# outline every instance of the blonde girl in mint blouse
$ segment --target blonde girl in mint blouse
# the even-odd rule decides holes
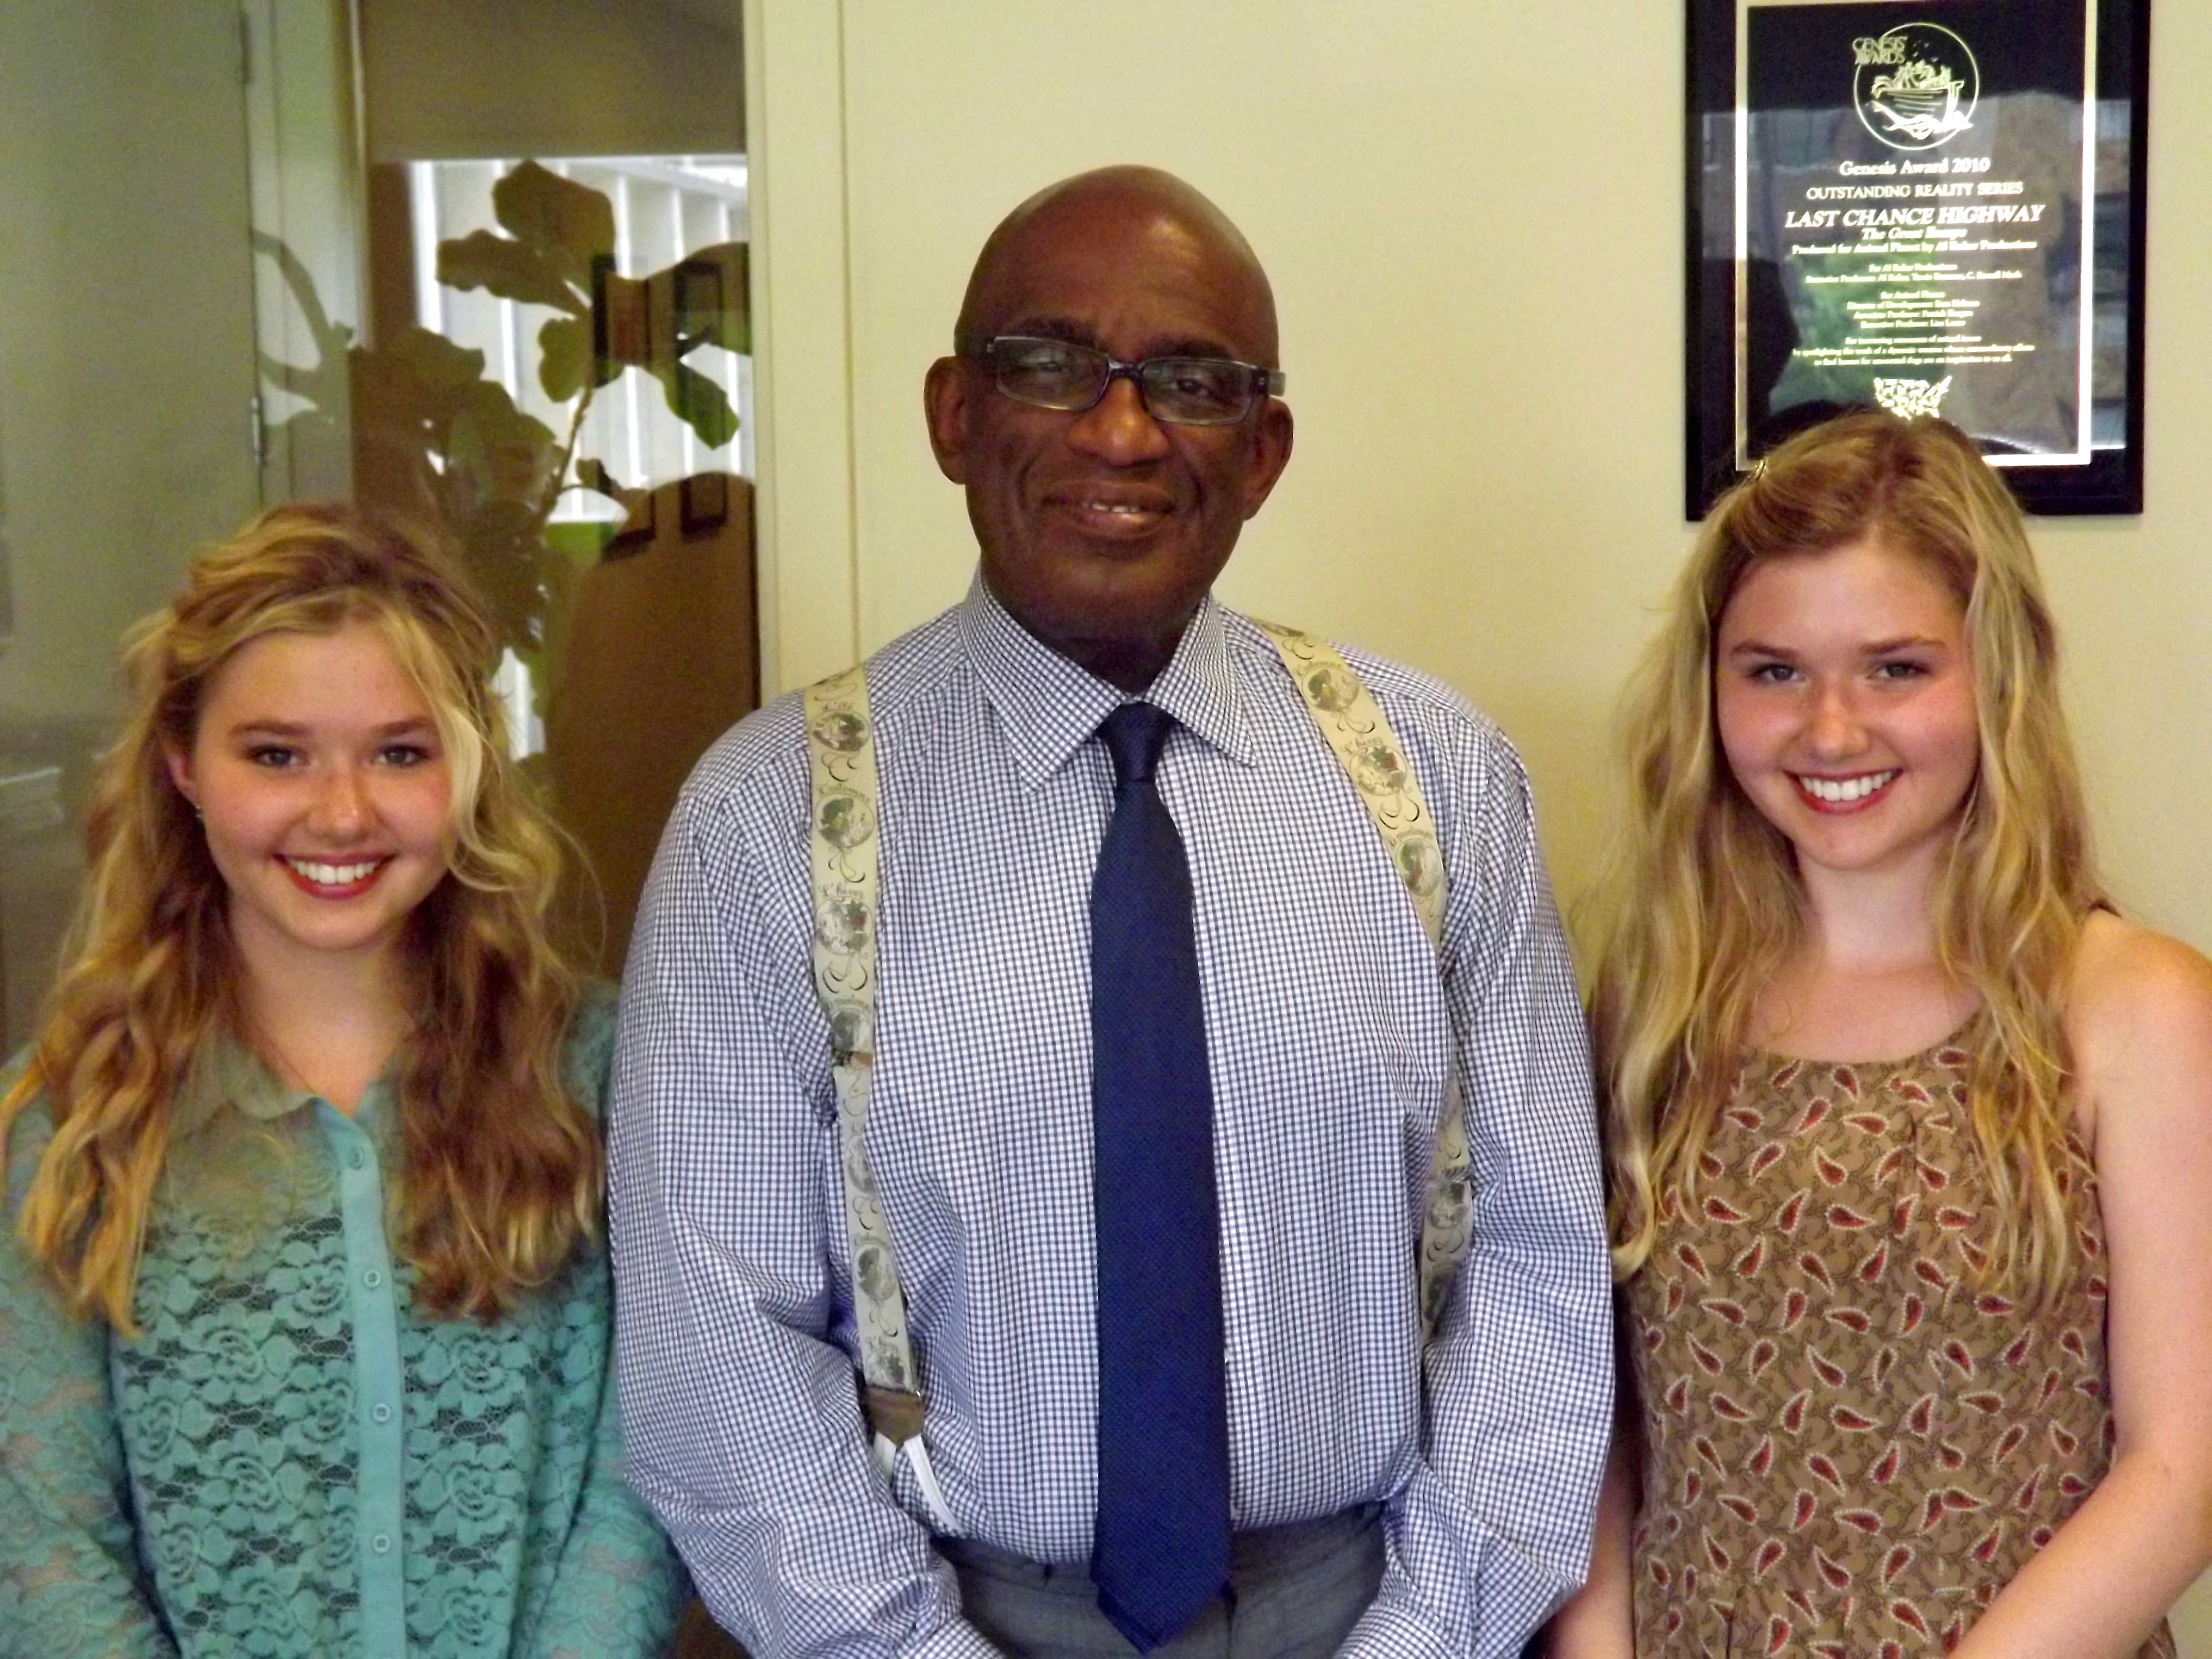
[[[664,1651],[682,1580],[664,1539],[623,1482],[610,1344],[599,1121],[612,1037],[609,998],[582,986],[545,939],[557,843],[519,787],[486,680],[497,636],[436,549],[342,507],[287,507],[192,561],[181,594],[129,641],[130,720],[96,773],[79,939],[33,1048],[0,1085],[9,1224],[0,1236],[0,1656],[627,1656]]]

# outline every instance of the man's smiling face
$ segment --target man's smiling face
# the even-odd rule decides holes
[[[1102,677],[1138,691],[1158,672],[1230,555],[1244,520],[1257,512],[1288,460],[1291,416],[1279,400],[1264,397],[1236,424],[1203,427],[1158,422],[1146,410],[1133,383],[1117,377],[1093,408],[1078,413],[1032,407],[997,392],[988,367],[964,354],[933,367],[926,393],[933,445],[946,477],[964,485],[988,587],[1034,635]],[[963,351],[998,335],[1066,338],[1129,362],[1165,355],[1222,357],[1273,367],[1277,346],[1272,297],[1249,252],[1146,176],[1115,174],[1080,180],[1035,210],[988,248],[967,307]]]

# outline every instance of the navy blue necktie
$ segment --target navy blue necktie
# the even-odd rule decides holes
[[[1173,720],[1158,707],[1133,702],[1118,708],[1099,728],[1116,764],[1116,795],[1092,887],[1092,1011],[1099,1360],[1098,1493],[1092,1572],[1102,1612],[1142,1651],[1164,1644],[1225,1588],[1230,1541],[1225,1371],[1210,1086],[1194,932],[1190,876],[1181,837],[1155,791],[1152,773]]]

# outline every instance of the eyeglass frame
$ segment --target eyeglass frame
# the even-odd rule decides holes
[[[1281,397],[1287,385],[1285,371],[1229,357],[1184,352],[1164,353],[1133,362],[1124,362],[1096,347],[1053,336],[1006,334],[992,336],[958,353],[991,371],[994,390],[1024,406],[1072,414],[1085,414],[1102,403],[1116,378],[1130,380],[1148,417],[1166,424],[1224,428],[1239,423],[1271,397]],[[1001,344],[1015,343],[1054,345],[1103,359],[1107,370],[1097,393],[1089,403],[1072,407],[1037,403],[1006,389],[994,353]],[[1152,410],[1141,374],[1148,366],[1164,362],[1221,363],[1245,372],[1249,376],[1246,387],[1251,400],[1237,414],[1219,421],[1194,421],[1163,416]]]

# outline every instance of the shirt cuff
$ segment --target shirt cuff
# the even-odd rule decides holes
[[[896,1650],[900,1659],[1003,1659],[1001,1653],[964,1619],[956,1618]]]
[[[1456,1659],[1454,1648],[1443,1632],[1410,1609],[1376,1602],[1361,1616],[1339,1652],[1339,1659]]]

